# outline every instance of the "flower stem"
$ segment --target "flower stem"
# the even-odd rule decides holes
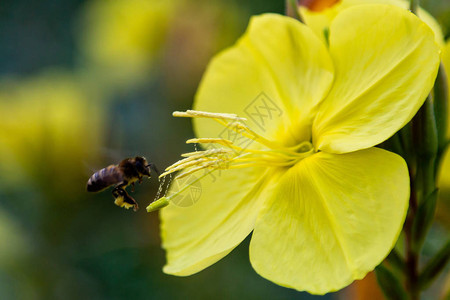
[[[411,173],[411,193],[410,198],[409,209],[407,217],[405,223],[404,229],[406,240],[406,266],[405,270],[406,280],[406,289],[411,300],[419,300],[418,279],[418,268],[419,254],[415,252],[413,245],[413,236],[412,231],[413,223],[416,213],[418,205],[417,196],[415,190],[415,179]]]
[[[405,285],[406,291],[410,300],[419,300],[421,289],[419,283],[419,263],[422,246],[426,235],[431,225],[433,219],[435,207],[435,200],[437,196],[435,169],[436,156],[438,149],[438,139],[435,114],[432,98],[429,96],[412,121],[412,133],[411,137],[415,150],[410,156],[415,163],[409,164],[411,193],[410,195],[409,208],[404,228],[406,242],[405,281]]]

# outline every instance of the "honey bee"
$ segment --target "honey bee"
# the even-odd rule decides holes
[[[134,185],[137,180],[140,184],[145,176],[151,177],[151,170],[152,170],[159,175],[159,172],[154,164],[150,163],[143,157],[138,156],[133,158],[126,158],[116,165],[111,165],[96,172],[90,177],[87,183],[87,192],[99,192],[113,185],[114,187],[112,194],[115,200],[114,204],[127,209],[133,207],[134,212],[138,210],[138,205],[135,199],[128,194],[125,188],[130,185],[132,186],[132,191],[134,191]]]

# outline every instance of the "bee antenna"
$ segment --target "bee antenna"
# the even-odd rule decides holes
[[[148,168],[148,166],[156,173],[157,173],[158,176],[161,175],[159,171],[156,167],[155,164],[151,163],[150,162],[147,166]]]

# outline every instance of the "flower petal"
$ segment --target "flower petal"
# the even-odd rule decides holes
[[[320,152],[302,161],[284,175],[270,200],[265,203],[257,220],[250,246],[250,259],[253,266],[260,275],[280,285],[319,294],[339,290],[356,279],[360,279],[380,263],[393,247],[401,231],[408,207],[409,191],[409,179],[407,167],[403,159],[396,154],[377,148],[372,148],[347,154],[329,154]]]
[[[167,264],[164,268],[164,272],[175,275],[186,276],[198,272],[221,259],[233,249],[253,230],[256,217],[271,185],[271,180],[275,174],[264,174],[264,169],[246,168],[212,172],[200,181],[201,186],[195,186],[197,194],[200,190],[201,196],[196,199],[190,199],[192,205],[188,206],[186,201],[182,203],[184,197],[188,197],[195,190],[188,190],[178,198],[174,198],[169,206],[161,210],[161,234],[164,247],[167,253]],[[177,188],[176,180],[172,185],[171,192],[175,192]]]
[[[252,18],[247,31],[236,45],[223,52],[212,60],[202,80],[194,105],[195,110],[215,112],[233,113],[248,119],[247,125],[258,133],[268,138],[279,140],[286,144],[294,144],[311,138],[312,111],[327,94],[333,79],[333,67],[326,48],[309,28],[294,19],[274,14],[268,14]],[[195,119],[194,124],[197,136],[202,137],[218,136],[224,129],[206,120]]]
[[[433,34],[429,27],[411,13],[395,6],[373,4],[375,5],[358,5],[343,11],[333,20],[330,31],[330,50],[336,70],[335,83],[327,98],[323,101],[313,127],[313,139],[316,148],[327,152],[342,153],[368,148],[384,141],[405,125],[413,117],[424,101],[434,83],[439,63],[439,49],[434,40]]]

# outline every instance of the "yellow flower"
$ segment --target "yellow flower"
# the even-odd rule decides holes
[[[0,110],[2,114],[0,125],[0,156],[4,162],[0,166],[0,173],[9,175],[4,179],[12,187],[19,187],[25,181],[38,182],[46,186],[54,184],[48,179],[57,179],[58,183],[45,191],[63,194],[74,195],[81,190],[79,186],[72,184],[78,180],[84,179],[86,175],[84,162],[89,162],[95,155],[93,149],[97,149],[101,141],[101,132],[102,114],[97,103],[93,101],[97,98],[71,73],[60,70],[53,70],[43,72],[33,77],[16,80],[4,80],[0,82]],[[65,199],[71,198],[65,195]]]
[[[181,171],[167,196],[160,200],[171,203],[161,211],[163,246],[167,252],[166,273],[183,276],[198,272],[223,258],[253,231],[250,247],[250,262],[260,275],[280,285],[319,294],[341,289],[356,279],[361,279],[385,258],[396,242],[406,214],[409,196],[409,177],[405,161],[396,154],[374,147],[394,134],[414,116],[433,86],[439,63],[439,51],[430,28],[407,10],[387,5],[364,5],[346,9],[331,21],[328,48],[308,27],[293,19],[273,14],[254,17],[244,35],[236,44],[213,59],[201,83],[194,105],[196,111],[176,112],[175,116],[194,118],[194,127],[198,138],[189,141],[215,146],[206,150],[184,154],[185,159],[169,167],[165,172]],[[178,204],[178,198],[195,186],[197,198],[190,206]],[[183,179],[191,184],[179,185]]]
[[[125,84],[143,79],[148,71],[152,69],[156,59],[162,50],[170,21],[178,1],[152,0],[94,0],[87,3],[80,22],[84,29],[81,34],[79,40],[81,48],[87,59],[88,66],[98,72],[103,76],[109,76],[114,83]]]

